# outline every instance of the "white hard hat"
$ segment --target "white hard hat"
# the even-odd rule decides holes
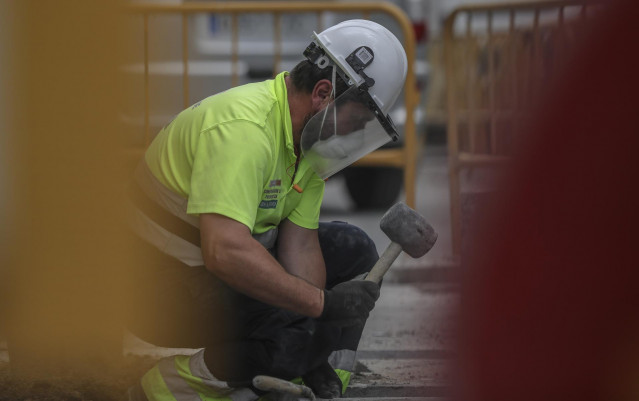
[[[302,134],[302,151],[314,169],[322,178],[326,178],[391,140],[396,140],[398,135],[388,113],[401,91],[405,81],[407,70],[407,60],[405,52],[400,42],[388,29],[377,23],[365,20],[347,20],[313,35],[313,41],[305,50],[304,55],[321,69],[332,67],[349,88],[324,110],[314,116],[306,125]],[[353,110],[352,103],[359,103],[361,110]],[[358,137],[357,142],[347,136],[352,135]],[[358,123],[355,118],[364,123]],[[327,146],[330,141],[330,150]]]
[[[366,82],[366,76],[373,80],[373,85],[369,85],[369,92],[379,107],[384,113],[388,112],[401,92],[407,73],[407,61],[406,54],[399,40],[385,27],[372,21],[355,19],[342,22],[325,30],[319,34],[313,34],[314,38],[317,43],[340,69],[347,75],[350,81],[345,82],[350,86],[354,83],[357,87]]]

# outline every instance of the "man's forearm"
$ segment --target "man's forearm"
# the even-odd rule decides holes
[[[203,257],[207,268],[231,287],[246,295],[266,303],[308,316],[316,317],[321,314],[323,307],[323,293],[321,289],[301,278],[289,274],[269,252],[251,237],[245,226],[231,220],[220,217],[201,221],[202,243]],[[209,223],[215,223],[213,230]]]
[[[319,288],[324,288],[326,284],[326,271],[321,252],[315,254],[312,252],[297,251],[293,257],[290,255],[280,257],[280,261],[285,270],[291,274],[300,278]]]
[[[286,219],[280,226],[278,242],[278,259],[282,266],[290,273],[305,280],[314,285],[320,288],[324,288],[326,284],[326,269],[317,234],[317,230],[306,229],[298,226]]]
[[[251,297],[271,305],[279,307],[308,316],[316,317],[320,315],[323,307],[323,297],[322,290],[303,279],[288,273],[258,242],[253,249],[225,250],[219,261],[212,266],[206,267],[233,288]]]

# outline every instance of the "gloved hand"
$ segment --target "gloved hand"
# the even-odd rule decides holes
[[[356,324],[363,324],[368,317],[369,313],[373,308],[380,294],[380,290],[378,285],[372,281],[356,280],[351,280],[336,285],[330,290],[324,290],[324,304],[323,311],[320,317],[321,320],[332,321],[344,326]]]

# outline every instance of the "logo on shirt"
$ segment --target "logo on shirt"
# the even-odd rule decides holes
[[[263,192],[262,200],[259,205],[259,208],[264,209],[276,209],[280,193],[282,192],[280,188],[281,186],[281,179],[275,179],[269,181],[268,188],[265,188]]]
[[[278,201],[277,200],[273,200],[267,201],[264,200],[260,202],[259,207],[259,208],[264,209],[275,209],[277,206]]]

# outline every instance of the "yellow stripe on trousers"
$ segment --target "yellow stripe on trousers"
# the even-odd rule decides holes
[[[231,388],[224,382],[213,377],[204,364],[203,357],[203,349],[192,356],[180,355],[162,359],[142,378],[142,387],[149,401],[254,401],[259,397],[248,388]]]

